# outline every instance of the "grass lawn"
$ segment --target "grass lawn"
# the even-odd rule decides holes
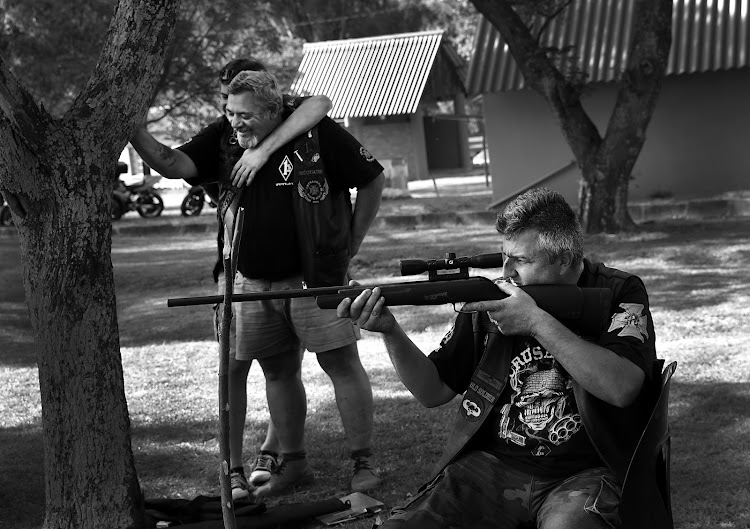
[[[747,315],[750,302],[750,219],[699,223],[689,221],[646,225],[640,234],[589,237],[587,243],[588,255],[643,277],[650,294],[660,357],[678,362],[670,399],[670,418],[673,435],[672,500],[677,529],[750,528],[750,328]],[[199,494],[218,494],[217,355],[211,332],[210,307],[166,308],[166,298],[212,294],[215,289],[210,274],[215,254],[213,237],[164,235],[144,237],[116,236],[113,243],[121,347],[133,436],[132,440],[140,481],[147,497],[192,497]],[[23,295],[17,240],[12,231],[0,232],[0,491],[0,528],[29,529],[41,527],[44,513],[44,493],[41,415],[33,343]],[[359,351],[371,378],[375,399],[375,449],[383,486],[370,494],[392,507],[417,489],[440,454],[454,411],[454,403],[433,410],[423,410],[400,384],[378,338],[364,331]],[[449,250],[463,256],[497,250],[497,236],[491,226],[463,226],[451,228],[371,232],[353,264],[353,276],[365,283],[397,280],[399,258],[440,258]],[[281,499],[287,503],[346,495],[351,465],[330,382],[311,354],[305,355],[304,378],[308,396],[307,447],[317,478],[316,486]],[[427,352],[440,340],[453,317],[452,306],[420,308],[402,307],[393,309],[410,335]],[[262,375],[257,364],[250,372],[248,418],[245,441],[247,460],[261,441],[268,420]],[[348,527],[369,528],[372,522],[357,522]],[[493,270],[480,273],[492,278],[500,274]]]

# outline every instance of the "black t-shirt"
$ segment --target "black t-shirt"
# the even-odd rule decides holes
[[[515,339],[508,382],[496,405],[492,408],[491,413],[474,439],[471,446],[491,453],[524,471],[552,477],[560,477],[572,475],[582,470],[602,465],[582,425],[573,393],[573,383],[571,378],[560,364],[533,339]],[[554,460],[554,465],[548,465],[549,460]]]
[[[294,155],[292,151],[293,141],[271,155],[268,161],[258,172],[253,182],[243,194],[240,205],[246,209],[237,269],[244,275],[251,278],[278,279],[302,273],[293,204],[294,193],[298,192],[293,183]],[[325,165],[331,193],[344,193],[349,197],[349,189],[365,186],[383,171],[382,167],[353,136],[327,116],[317,125],[322,159]],[[188,181],[192,185],[218,181],[223,194],[230,181],[231,170],[244,151],[232,139],[232,131],[228,121],[223,118],[208,126],[180,149],[191,157],[198,169],[199,177]],[[293,111],[293,106],[285,105],[285,118]]]
[[[572,380],[563,367],[534,340],[515,336],[508,381],[497,402],[469,446],[490,452],[512,465],[526,471],[555,478],[570,475],[586,468],[602,464],[583,427],[572,390]],[[614,291],[610,327],[593,342],[633,362],[648,374],[655,357],[655,337],[645,286],[635,275],[624,280],[612,269],[596,266],[585,260],[584,271],[578,283],[579,287],[610,287]],[[471,324],[454,326],[430,357],[444,382],[459,395],[465,392],[484,351],[475,351]],[[462,313],[458,318],[471,316]]]

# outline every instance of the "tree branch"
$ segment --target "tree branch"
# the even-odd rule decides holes
[[[595,125],[584,109],[580,101],[580,91],[569,83],[562,74],[549,59],[544,51],[538,44],[529,29],[507,0],[471,0],[474,5],[498,30],[507,44],[528,86],[543,96],[550,106],[553,114],[560,124],[564,136],[578,162],[593,154],[601,142],[601,137]]]
[[[671,44],[671,33],[673,0],[636,0],[633,18],[635,25],[628,53],[628,59],[619,88],[614,109],[605,133],[604,148],[615,150],[626,149],[630,150],[634,162],[645,140],[641,131],[645,130],[653,114],[666,70]]]
[[[117,155],[125,146],[132,132],[141,121],[147,110],[150,97],[143,98],[143,94],[153,94],[159,80],[158,76],[144,76],[143,72],[162,71],[164,52],[172,37],[176,16],[178,0],[120,0],[109,28],[106,40],[94,73],[65,116],[65,120],[76,118],[77,129],[85,132],[95,138],[103,136],[116,123],[115,141],[105,147],[113,150],[112,154]],[[106,136],[112,137],[111,131]]]
[[[40,132],[51,119],[49,115],[37,106],[31,95],[26,91],[16,78],[6,67],[4,63],[0,57],[0,125],[0,145],[5,149],[11,140],[9,135],[20,138],[24,145],[33,152],[40,148]]]
[[[536,35],[535,40],[538,46],[540,44],[542,35],[547,28],[553,20],[563,12],[570,4],[573,0],[566,0],[565,2],[553,11],[553,13],[549,15],[544,17],[544,21]]]

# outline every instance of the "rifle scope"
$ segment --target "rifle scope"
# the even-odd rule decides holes
[[[470,268],[498,268],[503,266],[502,253],[479,254],[474,256],[455,257],[455,253],[447,253],[445,259],[434,259],[430,260],[412,259],[400,260],[401,276],[420,274],[427,271],[447,270]]]

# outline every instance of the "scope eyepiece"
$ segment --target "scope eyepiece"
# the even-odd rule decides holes
[[[427,271],[448,270],[466,268],[495,268],[502,267],[503,262],[502,253],[491,253],[489,254],[480,254],[472,256],[455,257],[455,254],[450,254],[444,259],[432,259],[428,260],[414,259],[405,259],[400,261],[401,276],[420,274]]]

